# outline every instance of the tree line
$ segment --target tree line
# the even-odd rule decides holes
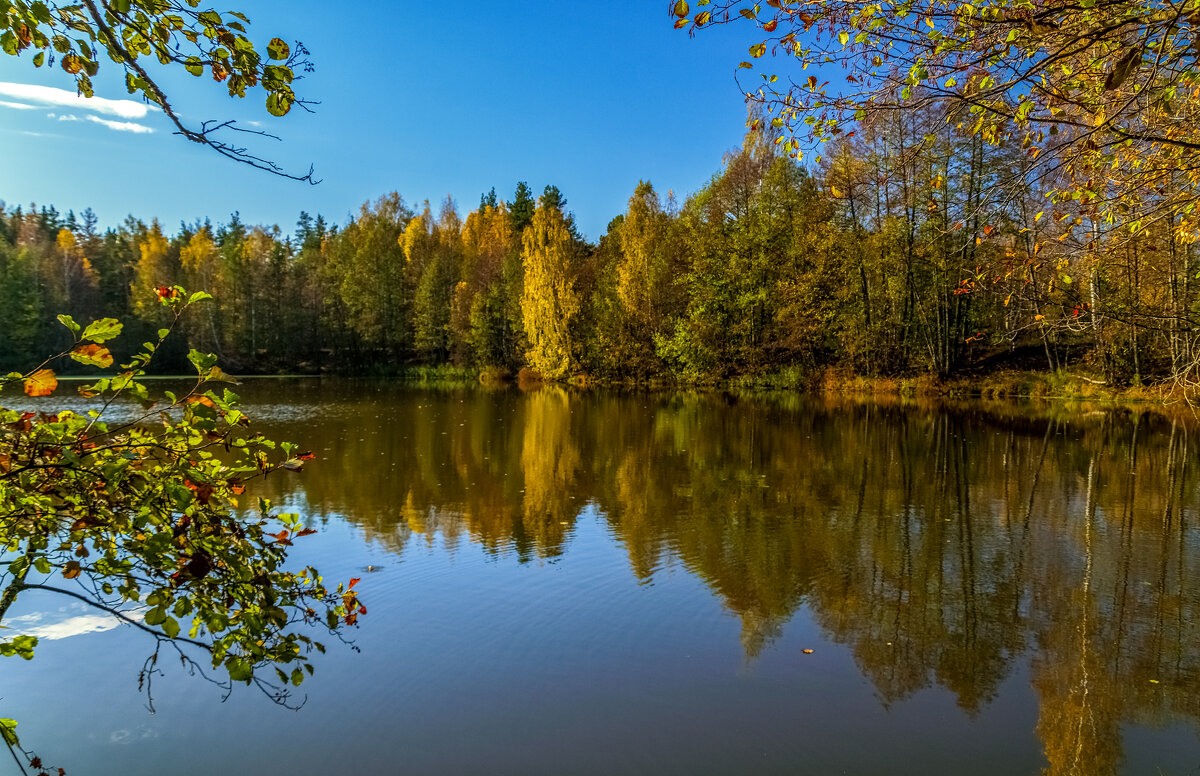
[[[182,223],[174,233],[135,217],[102,231],[92,210],[64,215],[52,207],[0,207],[0,367],[24,367],[60,345],[54,314],[121,318],[144,340],[163,324],[156,288],[178,284],[213,294],[217,301],[190,318],[165,367],[181,364],[188,347],[217,354],[230,369],[242,372],[378,372],[444,364],[515,371],[527,367],[553,380],[581,374],[618,381],[670,380],[697,383],[776,376],[798,381],[830,365],[869,375],[928,373],[944,376],[1005,366],[1088,369],[1118,383],[1159,378],[1189,379],[1197,362],[1197,268],[1193,247],[1166,223],[1151,224],[1135,234],[1079,230],[1086,202],[1051,202],[1037,194],[1030,155],[1018,145],[994,145],[918,109],[873,117],[826,146],[817,164],[802,165],[767,115],[753,116],[746,136],[702,189],[681,201],[641,181],[596,245],[581,237],[561,190],[547,185],[539,197],[522,181],[507,200],[490,191],[464,218],[452,200],[415,206],[394,192],[364,205],[344,225],[302,212],[293,231],[244,223],[235,212],[226,222]]]

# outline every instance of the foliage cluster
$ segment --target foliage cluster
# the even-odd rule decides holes
[[[192,349],[187,355],[195,376],[188,390],[154,399],[140,379],[187,308],[209,298],[203,291],[188,296],[180,287],[160,287],[156,292],[170,321],[110,376],[79,386],[79,393],[92,401],[90,410],[50,412],[0,408],[0,621],[21,595],[54,596],[92,607],[147,633],[156,645],[140,674],[148,691],[164,649],[174,651],[183,663],[219,684],[254,683],[282,704],[311,671],[310,652],[325,650],[302,625],[316,625],[333,634],[365,612],[351,586],[328,588],[315,568],[291,569],[286,564],[292,540],[317,532],[302,525],[298,514],[275,514],[265,498],[244,518],[238,502],[250,482],[279,469],[297,471],[311,455],[246,430],[250,421],[239,408],[236,395],[220,384],[231,382],[212,355]],[[84,326],[61,314],[69,344],[61,353],[26,372],[13,372],[0,380],[0,389],[24,386],[24,406],[59,389],[55,363],[69,360],[88,367],[115,367],[110,345],[122,332],[122,324],[107,317]],[[0,641],[0,655],[32,658],[38,639],[16,632]],[[11,749],[19,746],[13,720],[0,721],[0,734]]]
[[[221,13],[201,6],[199,0],[85,0],[68,3],[51,0],[0,0],[0,52],[12,56],[28,56],[35,68],[58,66],[73,78],[79,95],[93,97],[93,80],[105,58],[123,70],[126,91],[158,107],[184,139],[206,145],[228,158],[291,179],[312,181],[312,171],[296,176],[247,149],[241,140],[225,140],[232,134],[274,137],[260,130],[239,128],[234,121],[205,121],[198,124],[187,123],[158,81],[162,68],[181,69],[195,77],[208,76],[225,86],[230,97],[246,98],[248,90],[263,90],[267,112],[276,117],[286,115],[296,104],[307,110],[309,103],[297,97],[292,84],[313,68],[303,44],[292,46],[277,36],[257,48],[249,34],[250,19],[239,11]]]

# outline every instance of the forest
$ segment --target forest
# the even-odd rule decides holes
[[[1078,370],[1117,386],[1164,380],[1190,381],[1197,366],[1197,268],[1193,250],[1165,220],[1133,232],[1104,231],[1086,219],[1087,201],[1052,201],[1040,195],[1045,175],[1017,143],[992,143],[916,109],[871,117],[806,163],[795,158],[775,124],[752,112],[742,146],[726,154],[706,187],[681,199],[641,181],[595,245],[580,236],[563,192],[549,184],[539,196],[523,181],[507,199],[490,190],[464,218],[453,201],[416,204],[393,192],[365,205],[343,225],[301,212],[293,230],[244,223],[237,214],[168,228],[132,215],[119,225],[102,229],[91,209],[64,214],[50,205],[0,207],[0,367],[21,369],[62,345],[54,314],[66,312],[81,320],[110,316],[124,320],[139,342],[163,324],[157,289],[177,285],[211,293],[217,300],[197,310],[158,368],[169,372],[183,364],[188,347],[217,354],[231,372],[396,374],[412,366],[449,365],[510,375],[525,367],[553,381],[575,377],[614,382],[716,383],[750,377],[798,385],[829,366],[868,376],[980,374],[999,369]]]

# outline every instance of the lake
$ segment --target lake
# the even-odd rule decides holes
[[[154,714],[136,680],[151,646],[143,635],[58,600],[23,598],[5,625],[42,636],[35,661],[3,660],[3,716],[17,718],[25,743],[73,776],[96,774],[734,774],[1196,774],[1200,769],[1200,467],[1194,424],[1122,412],[969,404],[951,407],[826,402],[791,395],[731,396],[718,393],[641,393],[400,388],[379,382],[254,380],[239,388],[257,429],[316,453],[302,473],[275,472],[260,489],[320,532],[295,544],[296,565],[312,561],[332,581],[355,577],[368,614],[317,662],[303,709],[290,712],[240,684],[224,703],[219,689],[171,663],[153,681]]]

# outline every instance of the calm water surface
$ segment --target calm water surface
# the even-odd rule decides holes
[[[319,456],[303,473],[269,482],[264,493],[300,512],[321,534],[297,543],[296,562],[315,562],[330,579],[356,577],[370,612],[351,635],[355,649],[334,643],[320,660],[303,710],[288,712],[246,687],[222,704],[220,690],[170,664],[154,682],[155,714],[135,681],[151,645],[139,634],[57,600],[27,599],[10,627],[43,637],[34,662],[3,660],[3,714],[19,719],[25,741],[74,776],[93,774],[533,774],[1200,774],[1200,442],[1185,425],[1103,412],[1062,416],[1013,409],[832,406],[788,396],[739,399],[707,394],[639,394],[401,389],[376,383],[254,380],[241,390],[260,431],[299,442]]]

